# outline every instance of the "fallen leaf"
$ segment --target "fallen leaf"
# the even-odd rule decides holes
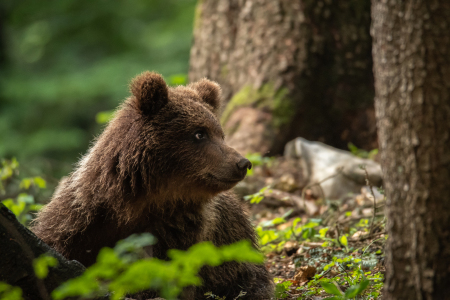
[[[302,266],[304,267],[300,267],[298,272],[297,273],[294,277],[294,280],[299,282],[303,282],[308,281],[315,275],[317,271],[316,267],[310,266]]]

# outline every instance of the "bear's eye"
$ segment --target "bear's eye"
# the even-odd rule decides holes
[[[203,130],[199,130],[194,133],[194,136],[197,141],[198,140],[203,140],[207,138],[207,135],[205,131]]]

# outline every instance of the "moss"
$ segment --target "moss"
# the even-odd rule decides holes
[[[295,113],[295,108],[292,102],[291,98],[288,97],[289,92],[287,88],[282,88],[277,91],[273,100],[273,117],[272,121],[275,128],[279,128],[283,125],[290,123]]]
[[[198,0],[197,4],[196,5],[194,16],[194,30],[198,29],[201,25],[202,9],[202,7],[204,0]]]
[[[236,110],[238,107],[249,106],[250,106],[255,102],[254,91],[251,86],[244,86],[234,95],[228,103],[222,115],[221,120],[222,124],[225,124],[228,120],[232,112]]]
[[[222,78],[226,78],[227,77],[229,73],[229,69],[227,65],[223,65],[221,68],[221,76]]]
[[[227,105],[223,113],[221,120],[222,124],[226,123],[233,112],[240,107],[252,107],[269,109],[273,116],[272,123],[275,128],[279,128],[281,126],[290,122],[294,113],[292,102],[288,95],[289,92],[287,88],[281,88],[276,90],[273,83],[265,83],[260,89],[256,89],[249,85],[242,87],[232,98]]]

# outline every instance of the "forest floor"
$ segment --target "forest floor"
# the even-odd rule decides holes
[[[254,193],[244,197],[248,204],[249,211],[259,234],[262,250],[266,256],[266,266],[276,281],[276,299],[380,299],[384,280],[384,247],[387,236],[385,232],[384,201],[383,191],[369,185],[361,188],[360,193],[351,193],[337,200],[329,200],[316,197],[309,187],[299,187],[294,179],[297,175],[291,165],[280,162],[267,161],[260,164],[236,190],[240,194]]]

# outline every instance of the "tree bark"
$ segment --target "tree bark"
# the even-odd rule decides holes
[[[373,34],[373,48],[376,96],[375,104],[381,151],[381,156],[387,200],[387,230],[389,234],[386,251],[386,274],[385,299],[450,299],[450,115],[450,2],[446,0],[372,0]]]
[[[194,31],[194,41],[191,52],[189,79],[195,81],[203,77],[207,77],[220,83],[223,89],[224,100],[228,103],[223,112],[222,120],[229,144],[243,152],[256,152],[280,154],[287,141],[298,136],[313,140],[317,140],[345,149],[349,140],[361,148],[371,149],[377,147],[375,119],[373,104],[373,84],[370,27],[370,5],[367,1],[295,0],[203,0],[198,2]]]
[[[85,269],[83,265],[76,261],[69,261],[35,236],[34,234],[18,222],[15,216],[4,205],[0,203],[0,251],[1,255],[0,262],[0,280],[14,286],[19,286],[22,290],[24,299],[28,300],[51,300],[50,295],[53,290],[64,282],[70,279],[81,275]],[[48,276],[44,279],[40,279],[35,276],[33,265],[33,260],[43,254],[54,256],[58,261],[58,266],[49,268]]]

